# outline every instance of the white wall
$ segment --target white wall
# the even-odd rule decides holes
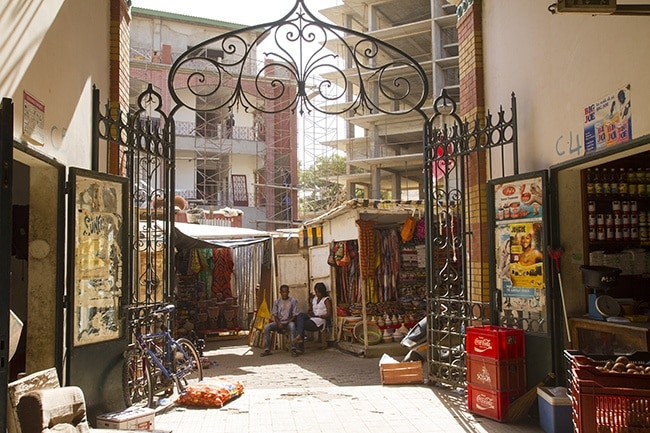
[[[108,0],[50,0],[46,1],[26,0],[4,0],[0,17],[0,59],[0,97],[12,97],[14,104],[14,137],[22,142],[23,118],[23,90],[45,105],[44,130],[44,143],[34,147],[67,165],[89,168],[91,151],[92,85],[99,87],[103,100],[108,100],[109,66],[109,32],[110,20]]]
[[[509,114],[511,92],[516,93],[519,131],[520,169],[522,173],[545,168],[584,155],[583,115],[585,107],[627,85],[631,85],[633,139],[650,133],[650,82],[647,78],[650,67],[650,17],[596,16],[577,14],[550,14],[546,8],[552,1],[530,1],[488,0],[483,2],[483,26],[485,89],[487,106],[494,115],[502,104]],[[578,142],[581,146],[579,152],[569,152]],[[630,0],[623,3],[636,3]]]

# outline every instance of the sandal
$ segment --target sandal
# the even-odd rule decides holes
[[[297,357],[298,355],[297,351],[296,350],[292,350],[291,352],[291,356],[293,357]]]
[[[261,357],[265,357],[266,356],[271,355],[271,351],[269,350],[264,350],[260,355]]]
[[[296,336],[293,340],[294,343],[298,344],[303,342],[303,338],[300,334],[299,336]]]

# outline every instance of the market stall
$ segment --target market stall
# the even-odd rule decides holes
[[[332,270],[332,288],[336,317],[334,334],[339,346],[349,351],[367,354],[369,345],[398,342],[408,328],[416,324],[426,313],[426,286],[423,205],[422,201],[360,200],[350,200],[333,210],[305,223],[305,230],[309,231],[317,227],[321,237],[304,237],[312,242],[316,239],[329,247],[330,253],[327,260]]]
[[[255,288],[262,278],[262,274],[272,269],[272,249],[271,234],[267,232],[244,228],[175,223],[176,267],[176,284],[175,293],[178,312],[176,316],[178,334],[194,329],[199,335],[206,337],[237,334],[244,329],[248,329],[248,323],[255,308]]]

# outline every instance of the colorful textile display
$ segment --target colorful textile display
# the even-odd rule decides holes
[[[231,283],[231,278],[234,267],[233,257],[230,248],[215,248],[212,252],[212,258],[214,265],[211,292],[213,298],[221,297],[221,299],[232,298]]]
[[[235,382],[231,382],[221,378],[211,378],[197,383],[188,385],[185,390],[176,401],[177,404],[186,406],[203,407],[221,407],[229,401],[241,395],[244,390],[243,384],[239,381]]]

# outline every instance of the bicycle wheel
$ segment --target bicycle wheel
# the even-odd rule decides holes
[[[180,338],[175,341],[183,350],[187,356],[184,356],[180,350],[177,350],[174,357],[174,361],[175,371],[179,380],[179,384],[183,388],[188,384],[189,380],[201,381],[203,378],[203,369],[198,352],[190,340],[185,338]],[[183,391],[183,389],[179,389],[179,393]]]
[[[142,406],[151,407],[153,404],[153,381],[151,375],[150,367],[146,357],[140,350],[132,349],[125,354],[122,376],[123,392],[124,401],[127,407],[136,406]]]

